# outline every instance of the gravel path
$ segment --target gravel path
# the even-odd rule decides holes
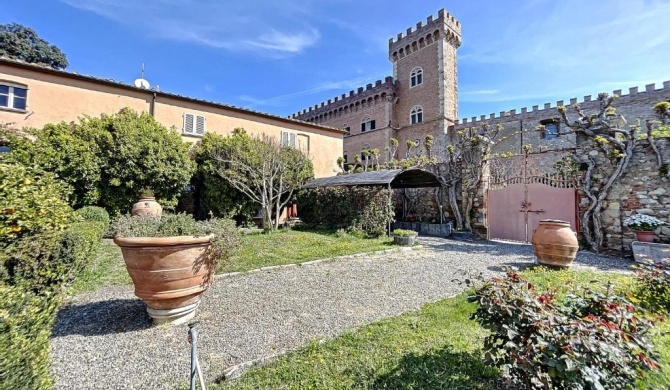
[[[353,327],[419,308],[425,303],[454,295],[464,288],[453,279],[464,279],[466,275],[482,272],[488,275],[501,271],[504,266],[524,267],[534,263],[531,246],[492,242],[465,242],[431,238],[421,238],[423,249],[379,255],[355,256],[317,264],[276,269],[218,278],[205,295],[198,310],[200,361],[209,380],[217,379],[227,367],[301,346],[311,340],[331,337]],[[53,366],[57,389],[173,389],[188,380],[189,356],[186,325],[171,327],[150,327],[151,321],[142,302],[133,296],[132,287],[104,288],[93,293],[77,296],[60,311],[51,341]],[[625,271],[632,263],[623,259],[598,256],[581,251],[576,261],[578,266],[610,271]]]

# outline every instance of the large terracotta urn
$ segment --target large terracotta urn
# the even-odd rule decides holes
[[[131,216],[148,217],[156,217],[160,218],[162,215],[162,207],[155,199],[155,197],[141,197],[133,206],[131,210]]]
[[[172,237],[153,237],[115,238],[113,242],[121,248],[126,267],[135,287],[135,294],[147,304],[147,310],[155,324],[169,323],[174,325],[184,323],[193,318],[202,295],[211,283],[214,269],[210,251],[212,236],[195,237],[191,236],[176,236]]]
[[[556,267],[569,267],[573,261],[577,253],[579,246],[576,233],[572,231],[568,222],[556,220],[541,220],[538,228],[534,232],[531,240],[535,254],[540,264]]]

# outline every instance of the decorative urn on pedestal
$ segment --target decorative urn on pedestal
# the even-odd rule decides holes
[[[538,228],[533,233],[531,242],[536,256],[540,264],[556,267],[566,268],[570,266],[576,256],[579,246],[576,233],[571,230],[569,222],[557,220],[541,220]]]
[[[162,207],[156,200],[153,192],[149,189],[143,189],[139,199],[132,207],[131,212],[131,216],[138,216],[145,217],[152,216],[160,218],[162,214]]]

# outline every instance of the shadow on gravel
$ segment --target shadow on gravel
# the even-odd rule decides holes
[[[404,355],[398,365],[389,372],[374,379],[374,382],[370,384],[370,388],[378,389],[495,389],[499,375],[497,370],[487,365],[478,357],[470,353],[458,352],[453,352],[449,346],[438,350],[423,354],[416,354],[412,353]]]
[[[74,335],[93,336],[137,331],[151,327],[152,321],[146,310],[146,306],[140,299],[115,299],[111,300],[95,302],[78,305],[74,304],[65,306],[59,310],[52,332],[52,338]]]
[[[426,239],[420,239],[421,243],[441,251],[450,252],[473,253],[484,253],[494,255],[503,256],[510,255],[525,256],[534,261],[533,251],[531,245],[517,244],[509,244],[500,242],[496,242],[484,240],[470,241],[462,241],[446,239],[442,239],[438,241],[433,239],[428,238]]]

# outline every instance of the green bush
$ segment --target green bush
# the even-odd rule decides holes
[[[17,390],[50,389],[53,383],[50,368],[49,341],[53,325],[61,298],[59,294],[36,294],[21,287],[0,284],[0,349],[0,390]]]
[[[670,314],[670,265],[666,264],[647,265],[639,264],[635,266],[636,270],[636,275],[637,287],[635,293],[636,297],[643,303],[648,310],[665,315]]]
[[[139,114],[131,109],[126,108],[114,115],[103,114],[100,118],[85,117],[75,124],[48,124],[42,129],[31,131],[36,140],[32,142],[11,135],[4,137],[9,139],[13,150],[3,159],[24,164],[34,164],[47,171],[55,173],[73,188],[72,204],[76,207],[88,205],[100,205],[113,214],[129,210],[136,201],[144,188],[151,188],[156,194],[157,199],[166,209],[175,206],[182,191],[189,182],[195,167],[188,154],[189,144],[182,141],[178,133],[161,125],[148,113]]]
[[[99,222],[104,223],[105,227],[109,226],[110,222],[110,217],[108,213],[104,208],[95,206],[87,206],[80,209],[76,210],[76,213],[83,218],[84,221],[95,222]]]
[[[395,229],[392,233],[394,236],[405,237],[417,236],[419,234],[416,232],[411,230],[399,229]]]
[[[537,292],[533,285],[516,273],[509,272],[505,278],[494,278],[484,283],[469,299],[478,303],[478,308],[471,317],[492,333],[484,341],[485,361],[501,368],[510,382],[508,387],[518,389],[630,389],[646,371],[659,369],[649,336],[653,324],[637,311],[634,305],[623,298],[613,294],[611,286],[605,294],[585,288],[581,295],[569,295],[563,303],[556,303],[552,292]]]
[[[37,168],[27,167],[17,163],[6,163],[0,162],[0,246],[22,236],[47,231],[62,231],[75,219],[73,212],[67,201],[68,188],[57,180],[54,174],[45,172]]]
[[[192,179],[193,194],[196,214],[201,219],[208,217],[210,212],[216,217],[235,219],[238,224],[249,222],[260,206],[251,200],[244,194],[236,189],[217,173],[216,164],[211,155],[217,150],[224,149],[231,138],[207,132],[193,152],[197,166],[196,172]]]
[[[298,196],[298,213],[302,221],[306,224],[313,227],[342,228],[349,230],[364,230],[369,236],[377,237],[385,234],[387,227],[393,216],[388,189],[369,187],[332,187],[303,190]]]
[[[90,260],[96,255],[100,240],[105,230],[104,224],[100,222],[78,222],[73,224],[65,231],[49,231],[29,236],[24,236],[5,246],[0,257],[3,281],[7,284],[17,286],[22,286],[37,293],[46,293],[59,290],[70,285]]]

